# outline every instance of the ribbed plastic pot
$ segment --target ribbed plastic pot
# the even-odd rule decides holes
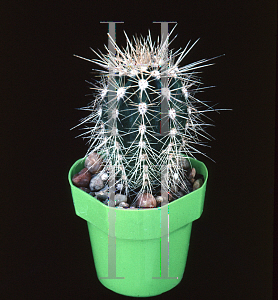
[[[80,159],[74,163],[69,172],[68,177],[71,189],[76,214],[87,221],[89,233],[97,276],[102,284],[107,288],[117,293],[134,297],[145,297],[158,295],[175,287],[181,281],[185,269],[191,234],[192,222],[200,217],[203,210],[208,174],[208,170],[202,162],[189,158],[197,173],[204,175],[204,183],[202,187],[170,203],[159,208],[145,209],[121,209],[107,206],[90,195],[73,185],[72,176],[84,168],[84,159]],[[161,241],[168,237],[168,251],[167,258],[161,247]],[[161,236],[162,228],[161,222],[165,222],[165,212],[168,217],[166,235]],[[115,256],[111,255],[111,247],[109,252],[108,240],[114,243]],[[168,259],[168,253],[170,260],[166,262],[168,269],[165,274],[165,258]],[[115,218],[111,228],[111,215]],[[111,258],[115,257],[114,262]]]

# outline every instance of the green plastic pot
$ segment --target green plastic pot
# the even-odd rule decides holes
[[[139,297],[156,296],[173,288],[181,281],[185,269],[191,234],[192,222],[201,216],[203,209],[208,173],[206,166],[202,162],[189,158],[197,173],[204,175],[204,183],[202,187],[170,203],[159,208],[143,209],[121,209],[107,206],[90,195],[73,185],[72,176],[84,168],[84,159],[80,159],[74,163],[69,172],[68,177],[71,189],[76,214],[87,221],[89,233],[97,276],[103,285],[114,292],[128,296]],[[165,214],[167,227],[166,232],[161,229],[165,227]],[[168,245],[165,253],[165,239]],[[114,217],[112,227],[110,218]],[[167,265],[167,272],[164,270]]]

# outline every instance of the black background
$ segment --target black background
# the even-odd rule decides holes
[[[208,132],[215,137],[206,153],[217,162],[198,156],[208,166],[209,176],[204,211],[200,219],[194,221],[187,264],[182,282],[174,289],[157,297],[161,298],[226,300],[233,299],[272,299],[272,261],[274,166],[276,23],[276,1],[173,1],[168,2],[150,1],[75,1],[11,1],[1,4],[1,72],[1,226],[0,231],[1,237],[1,299],[92,299],[100,294],[107,299],[121,299],[125,297],[109,291],[99,283],[94,268],[86,222],[75,215],[67,174],[71,165],[85,154],[87,147],[81,138],[74,139],[80,133],[78,129],[70,131],[86,113],[75,109],[87,105],[91,98],[85,96],[89,91],[86,81],[92,78],[90,72],[94,65],[72,56],[76,54],[89,58],[95,57],[89,48],[104,50],[107,39],[108,25],[99,21],[125,21],[116,27],[118,45],[125,45],[123,30],[130,36],[136,33],[146,36],[149,28],[155,39],[160,32],[160,26],[152,21],[174,21],[179,22],[174,33],[179,35],[172,44],[173,48],[185,47],[188,41],[200,40],[184,60],[183,64],[223,54],[226,55],[215,60],[216,65],[203,69],[203,83],[217,86],[199,95],[201,99],[219,103],[218,108],[230,108],[234,110],[210,114],[217,126]]]

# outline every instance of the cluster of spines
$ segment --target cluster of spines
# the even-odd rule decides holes
[[[91,111],[90,115],[82,120],[79,125],[86,123],[90,125],[82,135],[89,137],[89,148],[87,154],[92,151],[101,153],[105,159],[107,173],[112,165],[115,170],[116,183],[123,187],[125,193],[135,191],[139,195],[145,192],[152,193],[155,187],[162,185],[161,174],[163,167],[166,178],[164,189],[170,191],[177,185],[181,185],[182,171],[181,165],[183,157],[194,157],[194,153],[201,153],[194,145],[201,145],[200,136],[209,140],[209,136],[205,131],[205,127],[211,125],[204,122],[201,118],[205,113],[214,109],[194,97],[195,93],[202,89],[196,69],[207,66],[208,59],[204,59],[182,67],[179,64],[196,42],[189,47],[189,42],[182,52],[168,51],[167,41],[156,45],[152,42],[150,32],[147,39],[134,39],[134,46],[126,35],[127,45],[126,50],[120,50],[116,43],[112,40],[117,55],[112,54],[108,49],[108,55],[99,54],[94,51],[100,59],[89,60],[104,68],[104,70],[98,70],[102,78],[97,85],[93,84],[92,89],[96,90],[95,99],[88,107],[82,109]],[[161,113],[161,105],[162,97],[167,98],[168,106],[168,112],[164,117]],[[169,130],[163,137],[159,131],[162,122],[168,122]],[[162,86],[162,78],[166,78],[167,86]]]

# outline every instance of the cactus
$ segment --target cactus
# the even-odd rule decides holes
[[[77,126],[87,123],[86,132],[80,135],[89,139],[89,148],[85,156],[92,152],[96,152],[103,158],[104,164],[103,172],[109,173],[110,167],[114,167],[116,186],[120,187],[121,192],[131,197],[133,203],[144,193],[154,194],[157,190],[162,189],[173,194],[177,191],[177,186],[183,188],[185,194],[189,192],[187,186],[183,167],[186,157],[194,157],[194,153],[202,153],[195,147],[203,144],[201,138],[210,140],[211,136],[206,133],[205,128],[213,125],[201,120],[207,111],[217,111],[195,97],[195,94],[203,89],[198,73],[198,69],[210,65],[207,58],[181,67],[180,63],[196,43],[189,44],[181,51],[168,50],[168,39],[161,43],[158,38],[157,43],[152,41],[150,31],[147,38],[135,38],[131,41],[124,32],[127,42],[126,48],[121,50],[112,39],[113,45],[116,50],[116,55],[112,54],[106,47],[107,55],[91,50],[97,55],[98,59],[86,59],[105,69],[97,71],[102,79],[95,84],[91,83],[95,99],[88,106],[80,109],[90,111],[90,115],[81,120]],[[163,99],[167,99],[167,108],[165,114],[162,108]],[[161,133],[161,127],[168,129],[165,133]]]

